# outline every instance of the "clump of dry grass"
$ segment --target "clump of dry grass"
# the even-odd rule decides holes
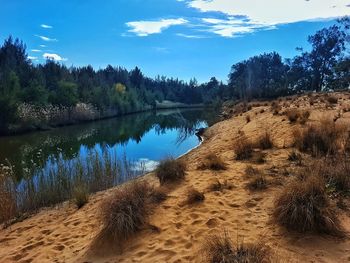
[[[271,104],[270,110],[273,114],[274,115],[278,115],[281,109],[281,107],[279,103],[275,101],[274,100]]]
[[[294,109],[290,109],[285,112],[285,113],[288,119],[291,123],[295,123],[298,119],[300,115],[298,110]]]
[[[249,182],[247,183],[247,187],[251,190],[259,190],[266,189],[267,187],[267,181],[264,174],[260,171],[254,168],[250,165],[248,165],[245,170],[245,173],[248,180],[249,178]]]
[[[200,192],[194,188],[189,188],[186,194],[186,199],[185,203],[189,205],[196,204],[204,201],[205,197],[203,193],[201,192]]]
[[[159,180],[161,185],[168,183],[170,183],[180,181],[184,179],[186,172],[186,164],[181,160],[171,158],[167,158],[169,159],[162,160],[159,164],[155,171],[155,175],[157,176]]]
[[[338,236],[342,234],[342,228],[334,210],[331,206],[326,192],[324,180],[320,176],[312,175],[303,175],[301,179],[295,179],[285,186],[275,200],[273,218],[275,222],[289,230],[294,230],[300,232],[309,232],[324,233]]]
[[[210,192],[216,192],[216,191],[220,192],[226,189],[229,190],[231,190],[233,187],[234,186],[226,181],[228,180],[226,180],[222,183],[218,180],[213,183],[209,185],[208,190]]]
[[[150,200],[149,200],[151,188],[147,182],[133,181],[117,189],[112,195],[112,196],[102,203],[101,210],[101,218],[103,227],[99,236],[103,238],[110,238],[115,242],[117,242],[125,240],[140,230],[147,224],[150,212]]]
[[[260,136],[256,142],[256,146],[261,149],[265,150],[266,149],[271,149],[273,146],[273,144],[270,133],[266,131],[262,136]]]
[[[79,185],[75,187],[72,194],[73,194],[73,200],[78,209],[82,208],[87,202],[88,204],[89,196],[89,192],[86,186],[82,185]]]
[[[332,120],[328,119],[324,119],[318,124],[310,125],[304,129],[298,129],[294,131],[294,139],[295,145],[300,151],[304,152],[308,152],[315,156],[321,154],[321,155],[332,154],[336,154],[341,148],[339,144],[342,137],[345,131],[343,126],[337,125]]]
[[[246,115],[246,123],[248,123],[252,120],[251,119],[250,115]]]
[[[166,190],[164,188],[160,187],[156,188],[153,188],[151,192],[150,193],[150,199],[151,203],[158,204],[162,203],[163,202],[167,199],[168,196]]]
[[[302,155],[296,151],[294,149],[288,156],[288,161],[295,162],[299,165],[303,164],[302,163]]]
[[[214,170],[225,170],[226,168],[226,164],[220,157],[213,153],[210,153],[206,155],[203,162],[198,168],[203,170],[207,169]]]
[[[335,96],[329,96],[328,95],[327,100],[330,104],[336,104],[338,102],[338,98]]]
[[[203,262],[214,263],[250,263],[267,262],[269,257],[269,250],[264,245],[260,244],[246,244],[242,243],[235,245],[234,244],[226,232],[222,235],[215,235],[210,237],[206,239],[206,243],[203,249],[204,254],[204,258]]]
[[[243,135],[237,140],[236,141],[233,148],[236,156],[235,157],[236,160],[246,160],[251,158],[253,153],[253,144],[247,137]]]

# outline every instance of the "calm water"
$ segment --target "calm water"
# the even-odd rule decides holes
[[[23,170],[46,169],[52,164],[52,160],[60,158],[68,162],[76,157],[85,158],[92,152],[100,152],[107,151],[115,153],[120,157],[124,156],[131,161],[144,163],[147,170],[151,170],[157,163],[161,159],[168,156],[178,157],[199,144],[199,139],[195,134],[196,129],[213,124],[216,120],[217,115],[214,111],[206,109],[190,109],[186,110],[166,110],[136,114],[100,121],[55,129],[51,131],[37,132],[19,136],[7,137],[0,137],[0,163],[13,166],[18,181],[29,174]]]

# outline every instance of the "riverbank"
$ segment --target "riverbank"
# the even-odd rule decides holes
[[[206,108],[204,107],[212,108],[212,105],[198,104],[187,104],[168,101],[161,102],[157,102],[155,107],[147,106],[143,108],[129,111],[122,113],[115,110],[109,110],[102,112],[89,104],[79,103],[72,109],[69,109],[64,107],[50,106],[46,109],[27,104],[22,104],[19,108],[19,119],[16,124],[12,124],[7,130],[0,130],[0,136],[8,136],[19,135],[39,131],[44,131],[51,130],[56,128],[103,120],[136,114],[146,112],[169,109],[187,109]]]
[[[239,112],[237,107],[228,111],[226,120],[219,122],[208,128],[204,134],[205,139],[202,144],[180,158],[189,166],[184,182],[169,187],[169,198],[156,208],[150,219],[150,224],[156,226],[160,231],[143,230],[127,243],[122,254],[117,254],[112,251],[99,255],[90,252],[90,246],[100,229],[99,211],[101,203],[114,192],[116,188],[94,194],[83,208],[77,210],[72,203],[66,202],[53,208],[45,209],[33,217],[0,231],[0,258],[5,262],[200,262],[203,246],[211,235],[226,231],[236,240],[252,243],[260,242],[268,246],[276,262],[348,262],[350,255],[350,240],[348,236],[342,239],[318,234],[289,232],[272,222],[271,218],[276,197],[283,189],[290,177],[299,166],[288,158],[294,150],[293,135],[295,129],[317,122],[324,117],[328,117],[336,122],[350,124],[350,103],[349,94],[336,94],[336,102],[321,96],[304,96],[285,99],[271,103],[255,103]],[[262,153],[264,161],[258,162],[251,160],[235,160],[234,146],[241,140],[243,134],[250,140],[254,141],[268,132],[271,137],[273,148],[263,150],[257,149],[253,151]],[[264,174],[267,188],[252,190],[249,186],[250,179],[246,173],[248,165]],[[221,158],[226,166],[226,170],[199,169],[209,152]],[[205,194],[204,202],[194,205],[184,204],[188,189],[193,187]],[[286,112],[290,109],[308,111],[310,115],[305,122],[291,121]],[[349,209],[335,208],[345,232],[350,232],[350,218]],[[156,186],[159,184],[153,173],[141,178]],[[309,155],[301,153],[303,166],[312,161]],[[221,185],[220,190],[212,191],[212,185]],[[349,207],[349,200],[344,197],[343,204]]]

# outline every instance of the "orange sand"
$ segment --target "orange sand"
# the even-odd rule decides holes
[[[274,197],[286,180],[283,172],[294,167],[287,159],[292,141],[292,130],[297,124],[290,124],[285,116],[273,116],[268,106],[259,106],[242,115],[218,123],[208,129],[205,134],[206,138],[203,144],[186,155],[182,157],[190,166],[185,181],[169,190],[170,197],[156,209],[150,219],[150,223],[160,228],[160,233],[145,230],[139,233],[126,244],[123,253],[119,255],[110,251],[96,254],[90,251],[90,245],[100,228],[98,210],[102,200],[112,193],[114,189],[98,193],[92,196],[86,206],[78,210],[69,201],[54,208],[45,209],[31,218],[0,231],[0,262],[202,262],[202,246],[210,235],[227,230],[235,240],[247,242],[262,242],[269,246],[277,262],[350,262],[350,241],[348,237],[341,240],[332,237],[307,234],[289,233],[270,222]],[[243,131],[249,138],[254,139],[266,131],[270,131],[275,145],[274,149],[264,151],[267,155],[265,164],[251,164],[266,173],[269,184],[268,189],[261,191],[253,191],[246,189],[247,180],[244,171],[249,162],[235,161],[232,147],[239,131]],[[220,172],[196,169],[208,152],[213,152],[220,156],[228,165],[228,169]],[[326,110],[324,103],[315,103],[312,107],[311,122],[326,114],[331,117],[341,113],[340,109],[350,103],[347,95],[338,95],[344,97],[335,108]],[[191,186],[205,193],[205,201],[197,205],[182,205],[186,190]],[[232,189],[219,192],[208,192],[207,187],[217,180],[234,185]],[[350,213],[339,210],[339,215],[345,229],[350,232]],[[298,104],[309,109],[308,97],[304,96],[297,99],[292,105]],[[143,178],[157,185],[154,175],[149,174]],[[350,120],[350,113],[344,113],[339,121]],[[251,116],[251,122],[246,123],[246,114]],[[260,113],[260,109],[265,109],[265,113]]]

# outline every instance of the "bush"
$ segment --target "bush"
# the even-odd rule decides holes
[[[226,165],[222,159],[220,157],[213,153],[209,153],[209,154],[205,156],[205,158],[203,162],[199,167],[199,169],[203,169],[218,170],[224,170],[226,169]]]
[[[328,197],[325,188],[325,184],[322,178],[314,175],[308,176],[304,175],[304,179],[295,179],[285,186],[281,192],[277,197],[275,201],[273,215],[274,221],[280,225],[285,227],[289,230],[294,230],[300,232],[305,232],[309,231],[334,235],[341,235],[342,231],[339,220],[336,216],[335,212],[330,205]]]
[[[185,176],[186,172],[186,166],[184,162],[180,160],[179,160],[171,158],[161,161],[155,171],[155,173],[159,180],[161,185],[168,183],[179,181],[183,180]]]
[[[208,238],[204,246],[203,250],[205,257],[204,262],[213,263],[247,263],[245,262],[258,263],[268,261],[269,254],[268,249],[264,246],[260,244],[244,244],[242,243],[235,246],[230,238],[229,238],[227,233],[225,231],[224,235],[215,235]]]
[[[285,113],[288,119],[291,123],[294,123],[299,119],[300,115],[299,111],[295,109],[289,109],[291,110],[287,110],[286,113]]]
[[[161,203],[166,200],[168,196],[167,195],[166,191],[162,188],[153,188],[153,189],[150,194],[150,199],[151,203],[157,204]]]
[[[72,194],[73,196],[73,200],[78,209],[82,208],[88,201],[89,199],[89,193],[88,188],[82,185],[78,185],[80,186],[75,187]]]
[[[234,151],[236,155],[235,159],[238,160],[246,160],[251,158],[253,153],[253,144],[245,137],[247,136],[241,136],[236,142],[234,146]]]
[[[151,188],[146,182],[133,181],[119,188],[102,204],[101,209],[102,222],[103,226],[101,233],[102,237],[111,237],[113,241],[122,241],[128,239],[129,237],[137,232],[148,223],[148,219],[150,212],[150,202],[149,198],[150,196]]]
[[[186,204],[190,204],[188,205],[195,204],[201,202],[203,202],[205,198],[204,194],[193,188],[190,188],[187,193]]]
[[[264,150],[266,149],[270,149],[274,146],[273,145],[270,134],[269,132],[265,132],[264,135],[260,136],[261,137],[257,140],[256,145],[259,148]]]

